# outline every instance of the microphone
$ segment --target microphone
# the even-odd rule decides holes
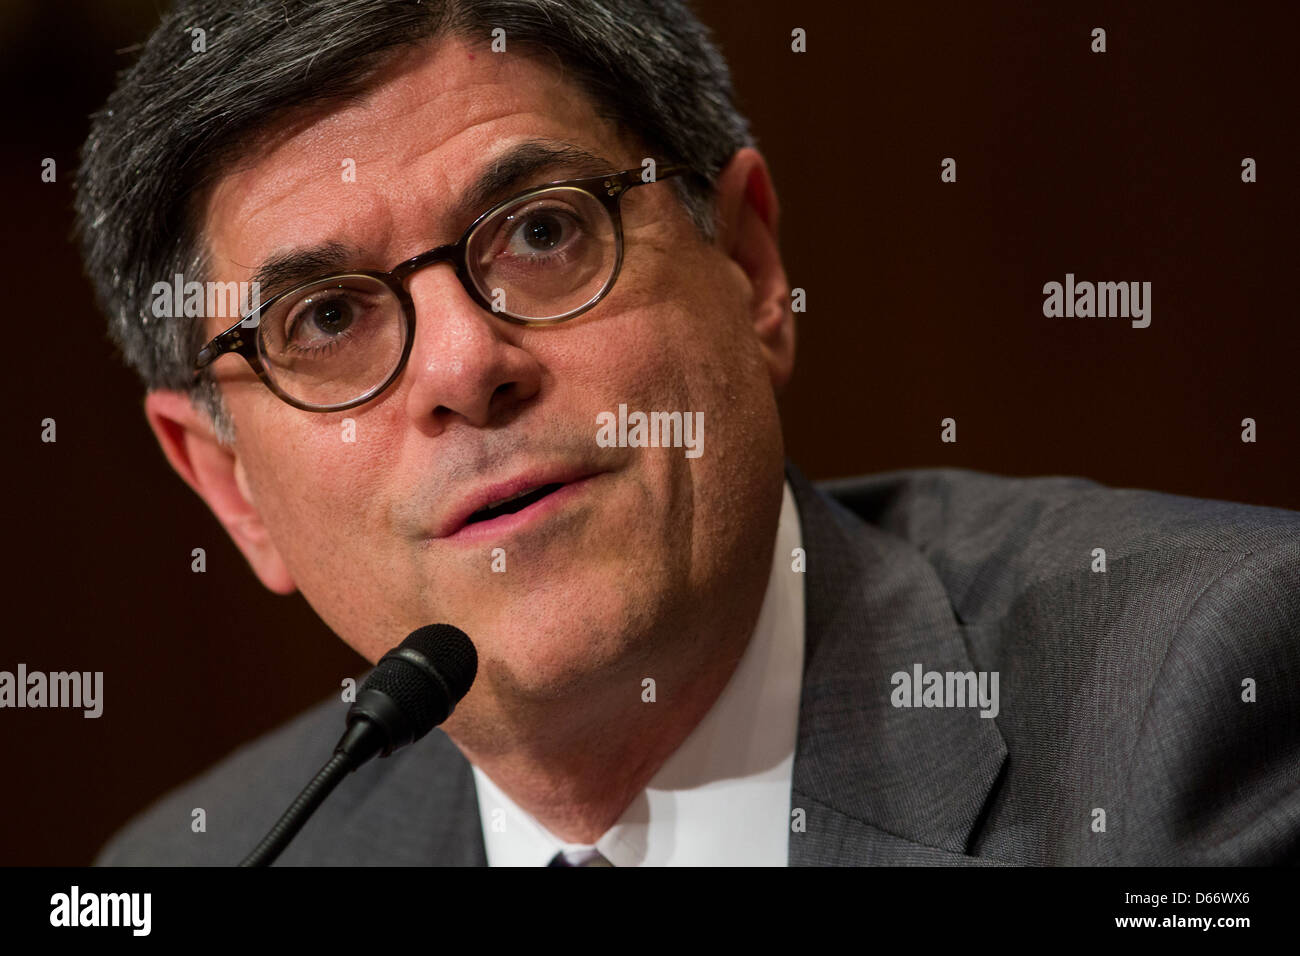
[[[347,728],[329,761],[300,794],[258,846],[239,865],[243,867],[267,866],[274,861],[339,782],[348,774],[376,755],[387,757],[397,749],[419,739],[446,719],[470,688],[477,672],[477,653],[466,633],[448,624],[432,624],[415,630],[399,645],[384,655],[362,686],[347,715]]]

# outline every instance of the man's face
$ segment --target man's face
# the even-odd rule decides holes
[[[462,707],[504,707],[503,700],[575,694],[599,676],[628,671],[689,635],[685,654],[698,653],[697,629],[755,581],[764,584],[780,497],[782,450],[770,365],[754,332],[751,282],[724,248],[701,240],[667,182],[634,188],[622,199],[625,259],[618,281],[596,308],[557,326],[528,328],[508,323],[472,302],[447,264],[423,269],[407,281],[418,317],[410,359],[397,383],[366,405],[336,413],[308,413],[281,402],[234,357],[215,366],[238,431],[236,447],[241,488],[255,507],[293,581],[329,626],[371,662],[421,624],[447,621],[467,631],[479,650],[479,678]],[[285,127],[217,182],[206,203],[206,232],[214,279],[245,281],[270,257],[333,243],[350,250],[348,268],[385,269],[432,246],[455,241],[479,210],[456,216],[452,209],[495,158],[526,139],[575,145],[610,162],[609,171],[640,166],[643,154],[597,116],[590,101],[541,59],[499,54],[456,40],[441,40],[390,67],[363,98]],[[622,404],[630,411],[703,412],[703,454],[688,459],[683,448],[599,447],[597,416]],[[516,480],[527,486],[564,482],[562,489],[511,517],[460,526],[465,511]],[[556,166],[507,192],[593,172]],[[347,159],[355,160],[355,182],[341,175]],[[354,420],[355,441],[345,441],[345,419]],[[211,319],[209,336],[230,323]]]

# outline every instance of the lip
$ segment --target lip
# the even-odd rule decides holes
[[[455,510],[431,535],[432,539],[460,542],[497,537],[515,531],[543,517],[559,507],[585,488],[598,473],[584,470],[572,471],[540,471],[526,473],[515,478],[476,490],[459,504]],[[521,510],[488,520],[467,524],[468,517],[489,504],[549,484],[560,484],[564,486]]]

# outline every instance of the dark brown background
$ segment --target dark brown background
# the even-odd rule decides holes
[[[1294,29],[1281,4],[1128,9],[1130,4],[852,4],[747,0],[700,5],[733,67],[740,98],[773,169],[782,203],[782,245],[791,284],[807,289],[808,312],[799,317],[799,368],[783,407],[789,455],[814,479],[915,466],[960,466],[1008,474],[1081,474],[1111,484],[1298,509],[1296,377],[1297,74]],[[0,7],[0,57],[7,96],[2,174],[8,471],[15,476],[7,511],[6,615],[0,669],[105,671],[105,715],[94,721],[67,710],[0,711],[0,864],[85,864],[113,829],[157,795],[329,693],[365,663],[326,629],[300,597],[279,598],[262,589],[207,508],[170,472],[144,422],[139,384],[113,357],[71,243],[70,180],[88,116],[155,20],[154,0],[25,0]],[[1140,331],[1122,319],[1044,319],[1041,286],[1069,272],[1079,279],[1152,281],[1152,326]],[[1092,27],[1107,28],[1109,53],[1088,52]],[[958,159],[958,183],[939,183],[940,159]],[[958,444],[939,442],[939,420],[957,418]],[[207,548],[208,574],[189,571],[191,548]],[[40,160],[58,160],[58,184],[40,183]],[[1259,183],[1240,182],[1242,157],[1258,160]],[[790,53],[791,28],[808,30],[808,53]],[[1242,444],[1239,422],[1257,419],[1259,443]],[[57,444],[39,442],[42,418],[57,419]]]

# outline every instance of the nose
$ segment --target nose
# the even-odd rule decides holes
[[[423,268],[406,282],[416,311],[415,336],[404,377],[409,379],[405,410],[420,427],[439,433],[457,420],[480,428],[505,421],[539,392],[542,377],[540,364],[532,354],[510,340],[518,338],[517,329],[480,307],[465,291],[450,264],[442,263]]]

